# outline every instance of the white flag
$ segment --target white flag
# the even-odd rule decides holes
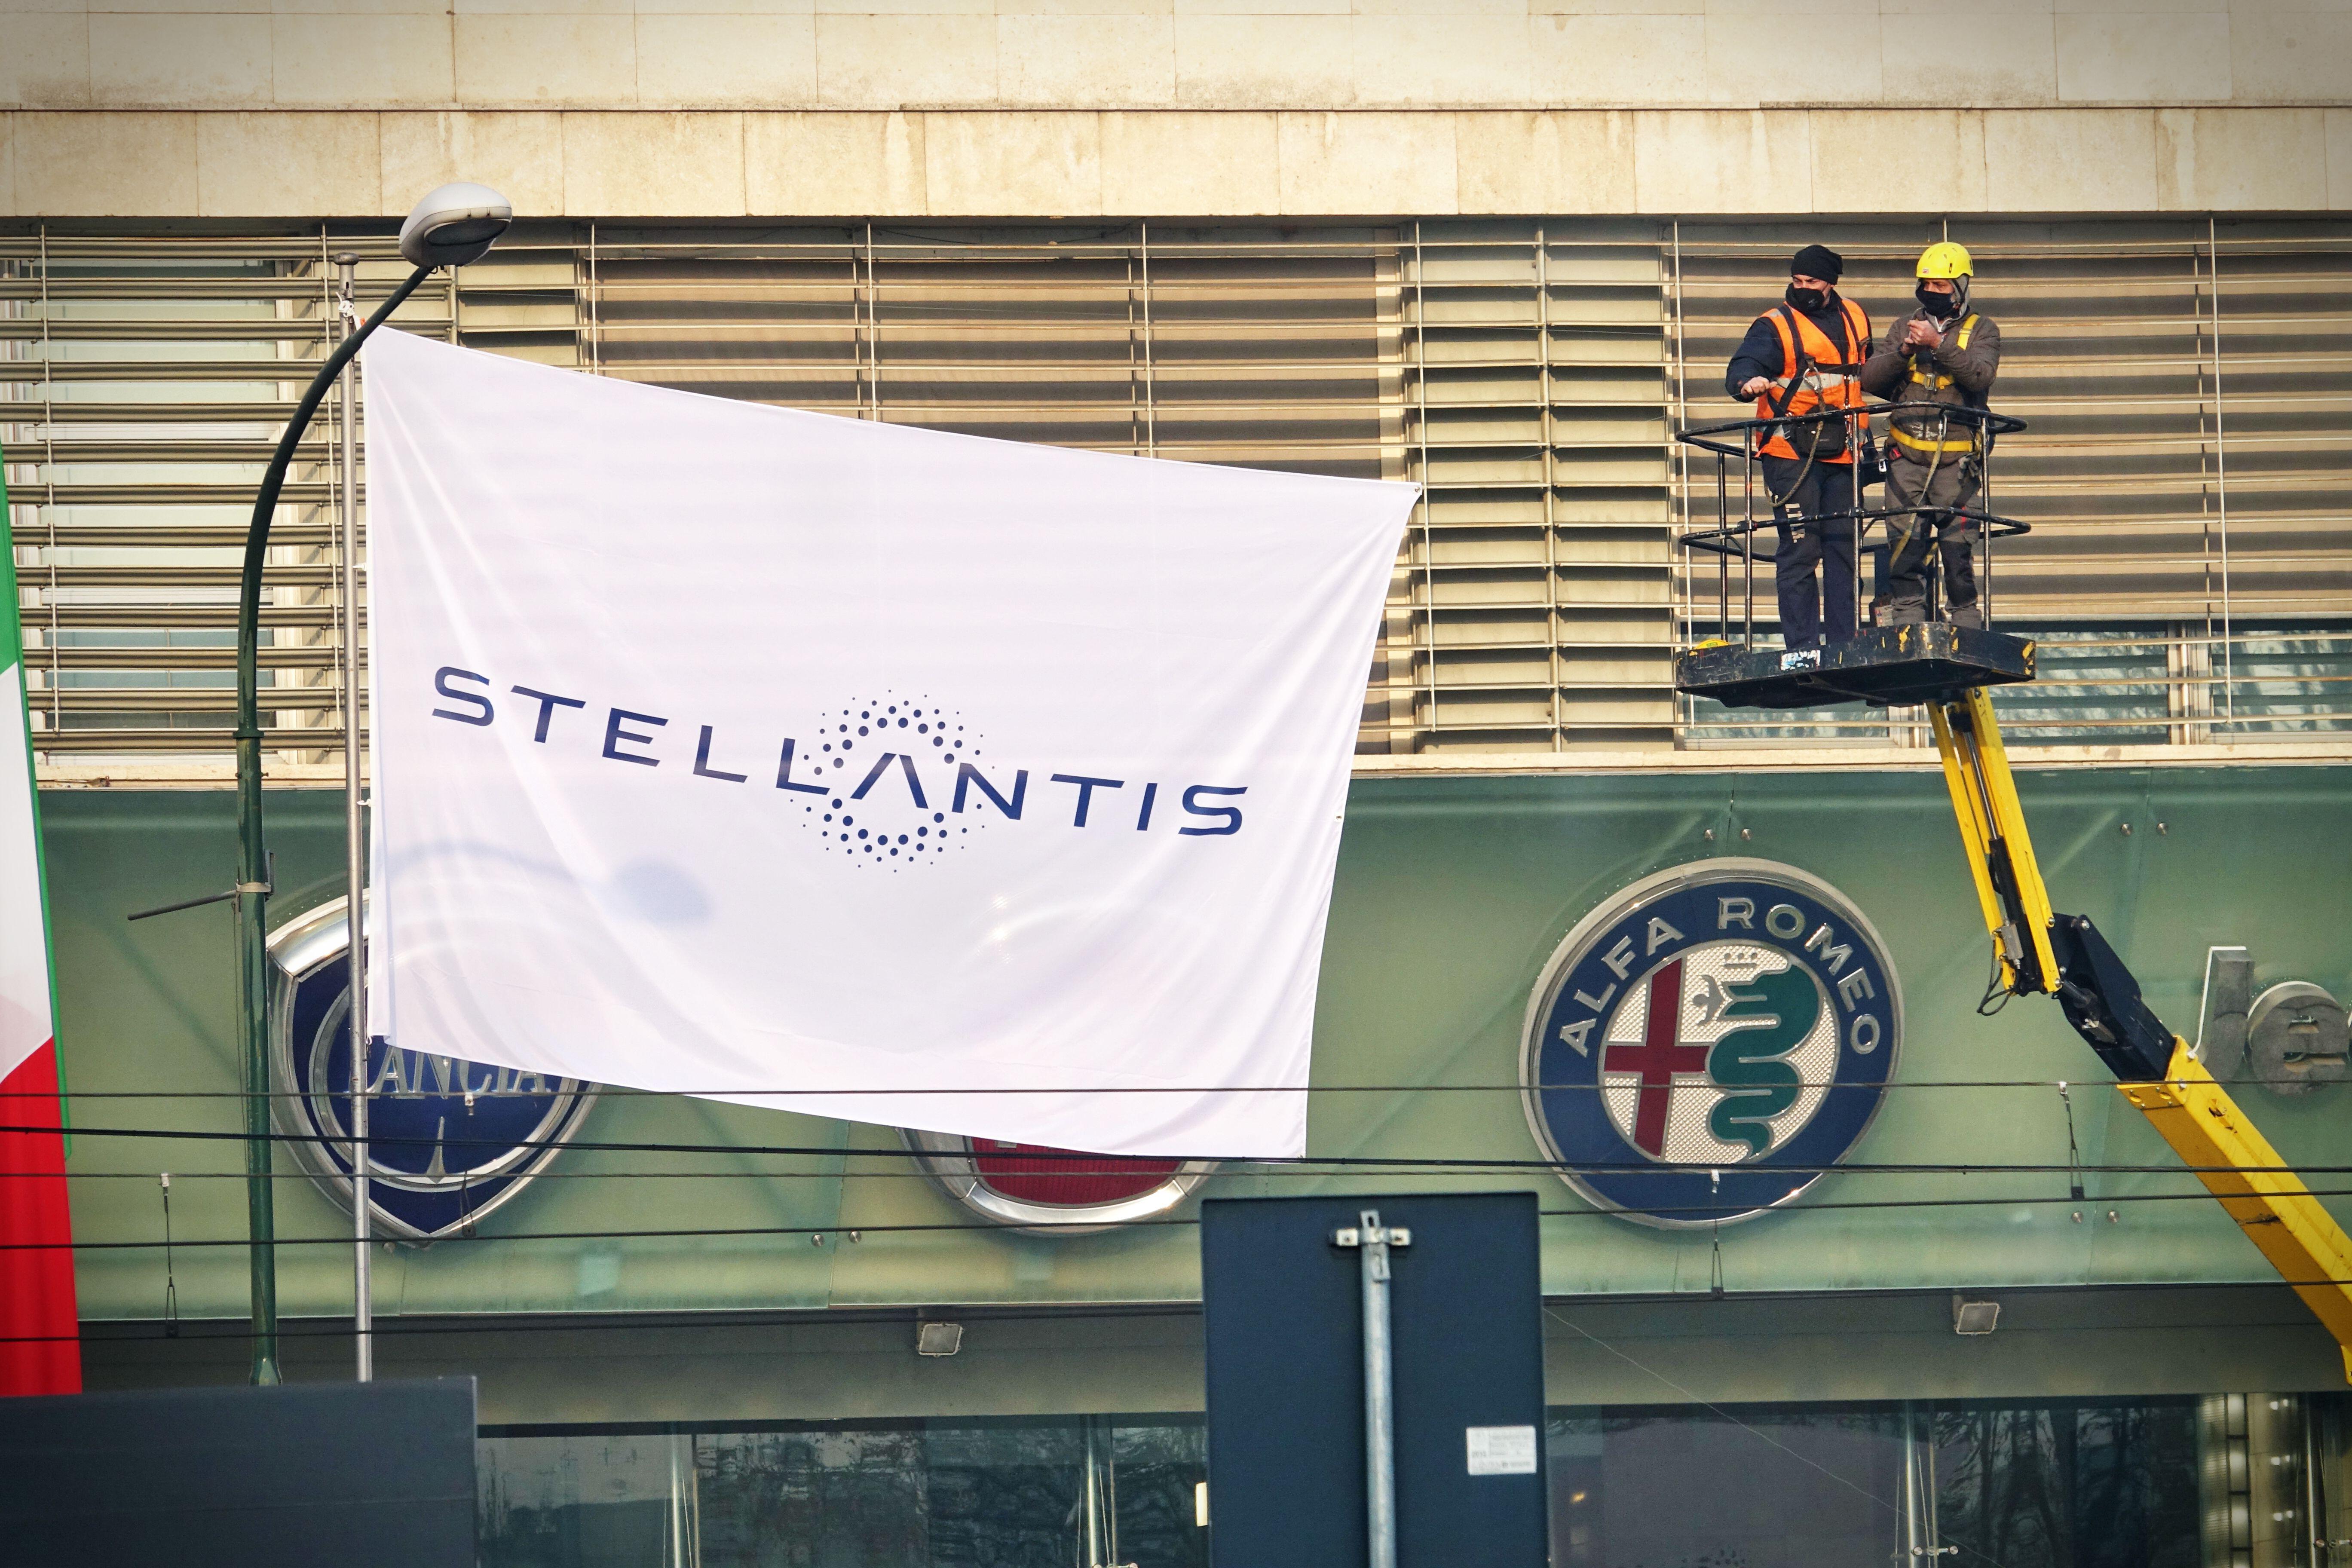
[[[1363,686],[1412,487],[1079,453],[795,412],[579,375],[386,332],[367,352],[378,889],[375,1018],[399,1047],[516,1068],[891,1124],[1116,1153],[1244,1157],[1300,1155],[1318,970]]]

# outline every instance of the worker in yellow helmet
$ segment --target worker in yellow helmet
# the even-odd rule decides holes
[[[1870,395],[1920,410],[1899,409],[1892,417],[1887,453],[1886,506],[1898,510],[1887,518],[1888,549],[1885,579],[1883,624],[1916,624],[1926,620],[1930,558],[1940,555],[1946,619],[1958,626],[1983,626],[1969,538],[1974,525],[1957,514],[1979,489],[1985,447],[1982,433],[1972,422],[1931,411],[1940,405],[1984,410],[1998,370],[2000,346],[1999,328],[1971,306],[1972,259],[1965,247],[1944,241],[1924,250],[1916,268],[1917,308],[1895,325],[1862,371],[1861,385]]]

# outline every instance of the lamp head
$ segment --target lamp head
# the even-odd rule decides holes
[[[511,205],[501,195],[482,184],[460,182],[436,188],[417,203],[403,225],[398,239],[401,255],[415,265],[425,267],[457,267],[479,259],[513,222]]]

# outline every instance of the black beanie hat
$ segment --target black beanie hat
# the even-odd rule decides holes
[[[1822,279],[1834,284],[1841,277],[1843,264],[1842,256],[1822,245],[1808,245],[1795,254],[1790,265],[1791,276],[1801,274]]]

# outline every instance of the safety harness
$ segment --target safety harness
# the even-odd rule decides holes
[[[1966,439],[1937,439],[1915,435],[1903,429],[1898,422],[1890,422],[1889,437],[1905,449],[1932,457],[1943,454],[1966,454],[1977,450],[1977,437],[1973,430]],[[1909,379],[1910,384],[1927,387],[1931,396],[1920,401],[1933,404],[1933,394],[1948,389],[1955,384],[1951,374],[1928,373],[1915,355]],[[1960,322],[1955,332],[1955,347],[1965,352],[1979,316],[1970,312]],[[1948,427],[1943,420],[1938,426]]]

